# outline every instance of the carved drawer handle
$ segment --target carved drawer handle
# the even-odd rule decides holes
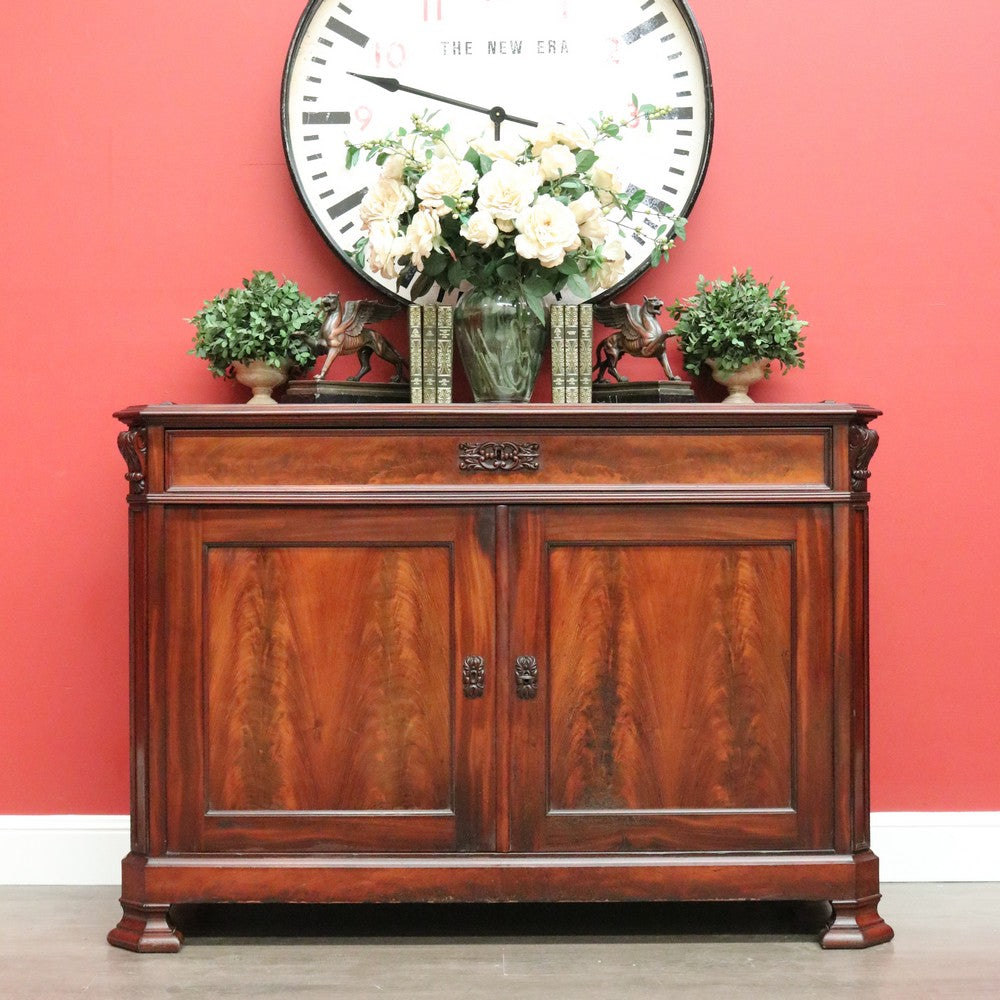
[[[496,442],[460,443],[458,447],[460,472],[478,472],[482,471],[495,472],[538,471],[540,462],[540,444],[532,442],[507,442]]]
[[[485,689],[485,664],[483,658],[478,656],[467,656],[463,662],[462,673],[463,693],[466,698],[474,699],[483,697]]]
[[[517,658],[515,665],[515,680],[517,697],[523,700],[532,700],[536,698],[538,689],[538,669],[536,657],[525,655]]]

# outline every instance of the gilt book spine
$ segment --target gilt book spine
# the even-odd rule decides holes
[[[410,398],[412,403],[417,404],[423,403],[423,374],[422,307],[417,304],[411,304],[408,311],[409,335]]]
[[[437,309],[437,357],[436,400],[438,404],[450,403],[452,399],[453,337],[453,307],[441,305]]]
[[[422,309],[423,330],[422,343],[422,396],[425,403],[436,403],[437,379],[436,375],[437,365],[437,313],[438,307],[434,305],[424,305]]]
[[[579,309],[577,305],[566,305],[565,312],[564,351],[565,355],[565,402],[570,403],[579,403]]]
[[[552,399],[554,403],[566,403],[565,386],[565,361],[564,344],[565,322],[565,306],[558,304],[553,304],[549,310],[552,381]]]
[[[584,303],[579,306],[579,375],[578,379],[579,389],[579,403],[592,403],[593,342],[593,306],[589,303]]]

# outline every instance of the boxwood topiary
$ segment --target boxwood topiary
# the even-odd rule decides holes
[[[291,281],[280,283],[272,272],[257,270],[238,287],[226,290],[205,302],[201,310],[188,320],[195,326],[194,348],[189,352],[208,361],[209,369],[215,377],[232,377],[232,363],[262,360],[279,369],[286,360],[291,360],[293,370],[305,370],[313,364],[317,355],[322,315],[318,306]]]
[[[729,281],[718,279],[709,284],[703,276],[698,278],[696,295],[676,302],[666,310],[676,322],[673,333],[678,336],[686,370],[697,375],[708,358],[717,359],[719,374],[730,374],[748,364],[762,360],[779,364],[783,372],[792,367],[803,367],[803,344],[805,339],[801,332],[807,323],[799,319],[797,311],[787,300],[788,287],[783,283],[773,292],[763,283],[756,280],[749,268],[742,275],[735,268]],[[769,363],[765,368],[765,377],[770,375]]]

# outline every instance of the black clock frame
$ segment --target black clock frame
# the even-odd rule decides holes
[[[373,281],[371,275],[329,237],[306,197],[304,187],[292,157],[288,108],[288,96],[290,75],[304,35],[312,20],[313,11],[326,0],[310,0],[300,17],[290,43],[283,70],[280,97],[280,116],[283,151],[296,194],[311,221],[323,239],[342,262],[381,294],[387,295],[404,306],[414,301]],[[714,141],[715,109],[713,82],[704,36],[686,0],[673,0],[695,41],[705,82],[705,109],[706,139],[694,184],[684,205],[678,210],[674,207],[680,217],[687,218],[699,195],[706,176]],[[641,267],[614,286],[594,296],[588,301],[601,302],[609,301],[648,271],[651,265],[649,258]]]

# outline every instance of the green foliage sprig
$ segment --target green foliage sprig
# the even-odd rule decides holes
[[[763,360],[780,364],[783,374],[788,368],[804,366],[802,347],[805,339],[801,332],[807,323],[799,319],[797,311],[787,300],[788,288],[783,282],[773,293],[767,284],[756,280],[749,268],[742,275],[734,268],[730,281],[718,279],[709,284],[703,276],[698,278],[696,295],[676,302],[666,310],[676,322],[673,333],[678,336],[686,370],[697,375],[708,358],[716,359],[720,374],[729,374],[748,364]],[[765,378],[771,374],[769,363],[765,368]]]
[[[261,360],[279,369],[286,360],[292,361],[293,370],[303,370],[311,366],[317,355],[322,315],[318,306],[291,281],[279,282],[273,273],[257,270],[238,287],[226,290],[205,302],[202,309],[187,321],[195,326],[194,348],[189,352],[208,361],[210,372],[217,377],[232,377],[232,363]]]

